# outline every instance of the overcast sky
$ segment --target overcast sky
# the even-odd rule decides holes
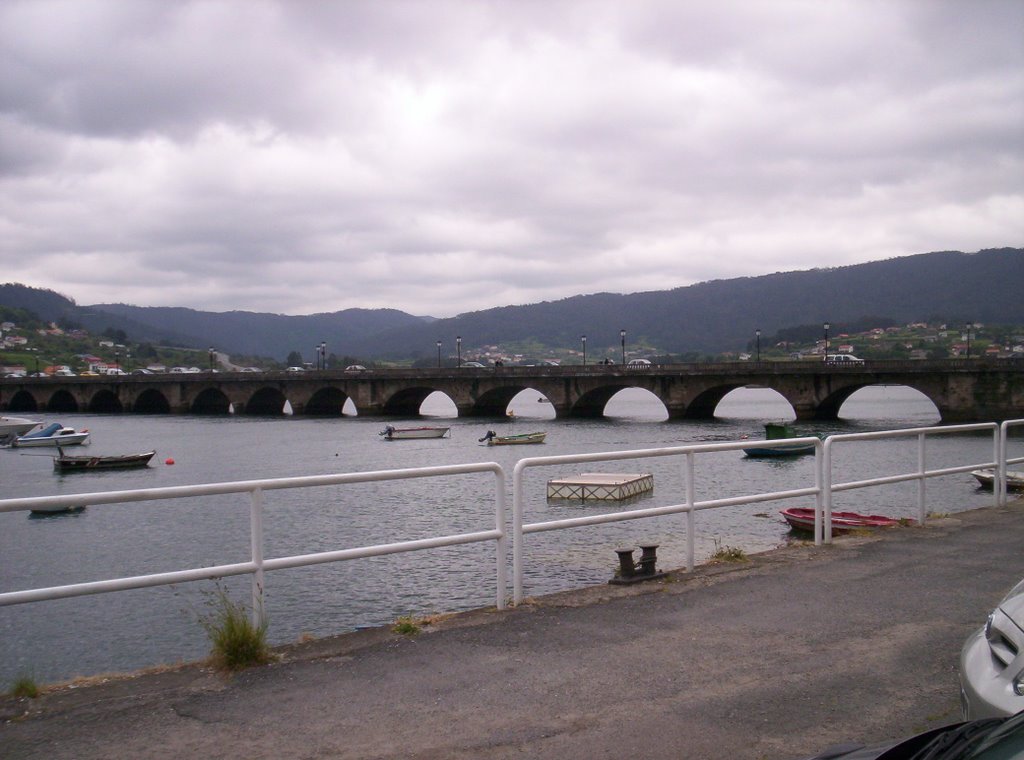
[[[670,0],[338,2],[132,0],[55,2],[3,0],[0,11],[0,281],[52,288],[84,304],[106,302],[300,314],[385,306],[432,317],[591,293],[659,290],[709,280],[863,262],[924,252],[1024,245],[1024,3],[1020,0]]]

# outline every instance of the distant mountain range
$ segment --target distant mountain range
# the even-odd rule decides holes
[[[499,307],[441,319],[414,316],[394,309],[348,309],[337,312],[299,316],[246,312],[206,312],[183,308],[100,304],[84,307],[56,293],[15,284],[0,285],[0,305],[30,310],[49,322],[67,318],[98,334],[108,328],[123,330],[132,341],[150,341],[196,348],[212,345],[229,353],[284,359],[291,350],[311,358],[322,340],[330,353],[370,359],[412,359],[433,356],[439,339],[449,354],[460,334],[464,351],[489,344],[532,343],[550,347],[577,348],[584,333],[594,354],[620,344],[619,330],[625,329],[629,345],[645,344],[664,353],[714,353],[745,348],[758,327],[766,337],[784,329],[830,321],[837,327],[876,318],[904,322],[940,320],[960,325],[966,321],[1024,325],[1024,248],[1001,248],[969,253],[953,251],[928,253],[856,265],[706,282],[670,290],[628,294],[599,293],[528,305]]]

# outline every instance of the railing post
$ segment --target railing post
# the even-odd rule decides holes
[[[255,568],[252,577],[252,618],[254,625],[261,626],[265,624],[266,620],[263,591],[264,591],[263,548],[263,490],[256,487],[251,493],[250,513],[251,533],[251,558]]]
[[[687,571],[692,572],[695,567],[695,517],[693,507],[695,502],[694,465],[694,452],[686,452],[686,503],[688,507],[686,514],[686,553]]]
[[[918,434],[918,477],[918,525],[924,526],[926,519],[926,433],[923,432]]]
[[[817,490],[816,497],[816,515],[824,513],[824,474],[825,444],[822,443],[815,446],[815,485]],[[820,545],[820,538],[816,529],[815,534],[815,545]]]
[[[523,493],[523,472],[520,461],[515,467],[513,473],[513,508],[512,512],[513,572],[513,606],[517,606],[522,602],[523,588]]]
[[[830,544],[832,539],[831,524],[832,500],[832,437],[828,436],[823,444],[822,483],[823,491],[821,509],[816,512],[815,527],[815,546],[821,545],[822,541]],[[824,515],[821,524],[819,524],[818,514]]]
[[[996,466],[996,477],[993,489],[995,497],[995,507],[1004,506],[1007,502],[1007,477],[1008,467],[1006,461],[1008,457],[1007,436],[1008,422],[1004,421],[1000,426],[994,437],[994,451]]]
[[[496,491],[495,510],[495,529],[501,533],[496,543],[496,607],[504,610],[506,606],[507,582],[507,541],[505,509],[505,470],[499,467],[495,474],[495,487]]]

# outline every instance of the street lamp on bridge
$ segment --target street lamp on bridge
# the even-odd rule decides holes
[[[326,370],[326,341],[321,341],[319,348],[322,361],[322,365],[321,369]]]
[[[116,370],[120,370],[120,354],[118,350],[115,350],[115,368]]]
[[[582,334],[581,338],[583,353],[583,366],[586,366],[587,361],[586,358],[586,354],[587,336]]]
[[[625,342],[626,332],[624,329],[620,329],[620,334],[622,363],[624,366],[626,362],[625,353]]]
[[[971,330],[973,326],[973,323],[967,323],[966,328],[966,333],[967,347],[966,358],[970,359],[971,355]]]
[[[760,363],[760,343],[761,331],[759,328],[755,330],[756,342],[756,361]]]
[[[828,362],[829,336],[830,323],[826,321],[823,325],[824,333],[824,347],[823,362]]]
[[[215,351],[212,346],[208,348],[209,370],[212,374],[214,367],[214,361]]]
[[[437,367],[440,368],[441,366],[441,350],[442,342],[439,340],[436,341],[437,353]]]
[[[461,336],[456,336],[457,350],[457,367],[461,368],[461,346],[462,340]]]

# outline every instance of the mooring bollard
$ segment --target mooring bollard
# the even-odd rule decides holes
[[[656,567],[656,551],[659,544],[640,544],[642,553],[640,559],[635,564],[633,558],[634,548],[621,548],[615,550],[619,558],[619,568],[617,574],[608,583],[613,584],[630,584],[651,579],[664,577],[667,573],[658,573]]]
[[[643,575],[652,576],[656,574],[656,552],[659,544],[641,544],[640,546],[642,553],[637,565],[639,566],[639,574]]]
[[[633,548],[621,548],[615,550],[619,557],[619,577],[624,578],[632,578],[635,574],[635,567],[633,559]]]

